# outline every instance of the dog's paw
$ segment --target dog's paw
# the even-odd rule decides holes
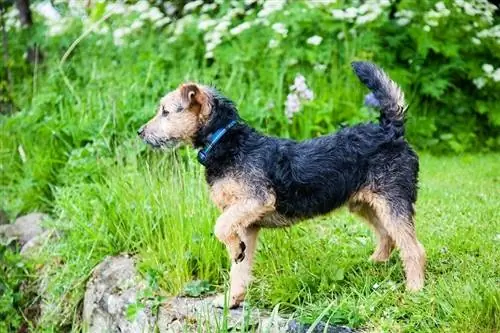
[[[235,298],[231,297],[226,302],[226,298],[224,294],[220,294],[222,295],[218,295],[213,301],[212,304],[214,307],[223,309],[226,305],[229,309],[234,309],[239,307],[240,303],[241,302],[236,301]]]

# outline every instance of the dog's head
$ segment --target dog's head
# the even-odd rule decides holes
[[[146,143],[150,144],[154,147],[167,147],[174,146],[179,143],[193,143],[198,132],[206,123],[210,116],[212,108],[212,94],[209,88],[195,83],[187,83],[181,85],[177,89],[166,94],[161,100],[155,116],[138,130],[138,134]]]

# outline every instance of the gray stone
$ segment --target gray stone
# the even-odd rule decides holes
[[[42,213],[30,213],[30,214],[17,218],[13,224],[0,225],[0,242],[5,245],[9,244],[13,241],[18,241],[22,245],[26,244],[29,240],[43,232],[42,222],[49,216]]]
[[[277,310],[272,312],[260,310],[246,305],[237,309],[227,310],[216,308],[212,305],[214,296],[204,298],[174,297],[161,304],[158,311],[152,311],[152,305],[147,303],[137,311],[135,318],[128,320],[126,316],[127,308],[132,304],[136,304],[145,285],[142,279],[138,278],[133,259],[126,255],[108,258],[96,267],[88,283],[84,299],[83,316],[86,332],[154,332],[167,333],[190,332],[215,332],[219,331],[269,333],[295,333],[316,332],[339,333],[353,333],[357,331],[344,326],[330,326],[321,322],[314,326],[301,323],[292,318],[281,317]]]
[[[58,240],[59,234],[54,230],[45,230],[40,234],[32,238],[27,242],[23,245],[20,251],[20,254],[26,257],[29,257],[36,253],[43,245],[50,241]]]
[[[87,284],[87,288],[84,296],[83,313],[83,320],[87,332],[119,332],[123,333],[134,332],[142,333],[154,331],[156,318],[153,316],[151,307],[148,303],[142,308],[138,308],[133,318],[127,318],[127,309],[135,305],[141,292],[145,287],[144,281],[139,278],[135,267],[134,260],[127,255],[121,255],[114,257],[109,257],[100,264],[96,266],[90,279]]]
[[[160,333],[191,332],[213,332],[221,328],[226,327],[228,331],[238,331],[267,332],[271,333],[286,332],[287,324],[288,320],[261,310],[250,308],[246,306],[227,311],[226,316],[223,309],[216,308],[212,305],[214,297],[200,298],[177,297],[170,300],[161,306],[158,317],[157,326]]]

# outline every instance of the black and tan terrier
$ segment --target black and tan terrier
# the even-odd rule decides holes
[[[360,80],[371,90],[379,105],[381,111],[379,123],[362,124],[342,129],[336,133],[300,142],[267,136],[257,132],[241,120],[233,103],[211,87],[192,83],[183,84],[162,98],[157,114],[137,132],[143,140],[156,147],[172,146],[180,142],[188,143],[199,149],[198,160],[206,167],[206,179],[210,187],[211,197],[222,213],[215,223],[215,236],[227,246],[231,260],[229,306],[236,307],[242,302],[251,279],[251,270],[259,229],[290,226],[296,222],[329,212],[345,204],[354,212],[364,218],[373,229],[378,239],[378,245],[370,259],[379,262],[387,261],[394,247],[399,248],[405,271],[407,290],[418,291],[424,286],[425,250],[417,239],[414,224],[414,204],[417,198],[418,157],[404,138],[404,114],[406,108],[402,91],[381,69],[368,62],[354,62],[353,67]],[[218,305],[224,305],[224,297],[218,299]]]

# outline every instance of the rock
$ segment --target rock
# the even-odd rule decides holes
[[[42,222],[49,216],[42,213],[30,213],[30,214],[17,218],[13,224],[0,225],[0,242],[6,245],[10,244],[13,241],[18,241],[22,245],[26,244],[29,240],[43,232]]]
[[[91,278],[87,284],[87,289],[85,293],[83,309],[84,331],[89,332],[158,332],[163,333],[196,332],[238,331],[262,333],[304,333],[308,332],[349,333],[359,332],[344,326],[331,326],[321,322],[315,326],[303,324],[292,318],[287,318],[279,316],[276,311],[270,312],[257,309],[245,305],[237,309],[227,310],[216,308],[212,305],[214,296],[204,298],[174,297],[161,304],[158,311],[153,311],[152,303],[136,306],[145,287],[144,280],[138,277],[133,259],[126,255],[122,255],[115,257],[109,257],[95,268]],[[127,319],[127,309],[131,306],[135,306],[135,317]]]
[[[83,320],[87,332],[119,332],[123,333],[132,332],[153,332],[155,325],[155,319],[150,305],[146,304],[143,308],[137,307],[133,318],[127,318],[127,310],[135,305],[138,299],[138,296],[145,286],[144,282],[138,276],[133,259],[126,255],[122,255],[114,257],[109,257],[100,264],[96,266],[90,279],[87,284],[87,288],[84,296],[83,313]]]
[[[212,307],[213,297],[204,298],[204,299],[197,298],[177,297],[167,302],[160,308],[157,322],[157,326],[160,333],[193,332],[214,332],[225,326],[228,331],[237,331],[264,333],[307,333],[311,332],[332,333],[352,333],[359,332],[344,326],[329,325],[320,321],[316,326],[301,323],[292,318],[284,318],[273,312],[264,311],[257,309],[251,309],[245,306],[232,310],[228,310],[226,315],[224,315],[224,310]]]
[[[244,306],[237,309],[228,310],[225,317],[223,309],[215,308],[212,304],[215,297],[201,298],[176,297],[170,300],[160,307],[157,324],[160,333],[170,333],[186,331],[189,332],[194,331],[211,332],[225,326],[228,331],[240,331],[242,330],[256,332],[286,332],[287,320],[277,316],[272,316],[267,312],[256,309],[250,309]]]
[[[54,230],[45,230],[40,234],[32,238],[26,243],[23,245],[20,251],[20,254],[26,257],[28,257],[35,253],[37,249],[39,249],[42,245],[46,244],[49,240],[57,240],[59,237],[58,233]]]

